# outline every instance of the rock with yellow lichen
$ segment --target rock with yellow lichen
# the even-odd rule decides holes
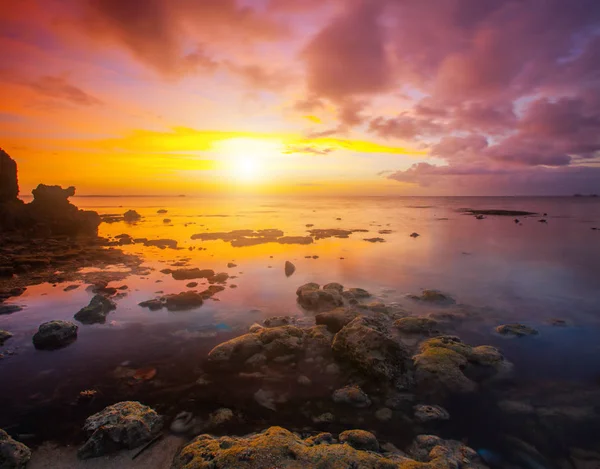
[[[420,347],[420,353],[414,356],[416,387],[424,394],[441,400],[451,394],[457,394],[473,392],[477,390],[480,382],[502,375],[509,371],[512,366],[495,347],[483,346],[473,347],[462,342],[457,336],[440,336],[423,342]]]
[[[459,467],[466,469],[483,469],[487,467],[481,461],[475,451],[456,441],[449,441],[427,435],[417,437],[410,447],[408,454],[400,452],[392,453],[382,453],[378,451],[380,446],[374,435],[362,430],[350,430],[342,433],[337,441],[328,433],[305,439],[281,427],[272,427],[262,432],[242,437],[232,437],[226,436],[218,438],[207,434],[199,436],[181,450],[172,463],[171,469],[291,469],[310,468],[331,469],[345,468],[368,469],[447,469]]]

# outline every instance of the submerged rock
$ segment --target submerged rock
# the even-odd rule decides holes
[[[417,421],[422,423],[434,421],[441,421],[450,419],[450,415],[444,408],[437,405],[421,405],[414,406],[414,416]]]
[[[385,325],[377,319],[364,317],[357,317],[336,334],[332,346],[333,353],[338,361],[348,363],[365,375],[379,379],[383,379],[389,382],[401,378],[408,378],[412,363],[409,352],[400,342],[393,338]]]
[[[74,316],[75,319],[84,324],[94,324],[98,323],[105,324],[107,315],[116,308],[116,304],[109,299],[101,295],[95,295],[90,302],[89,305],[79,310]]]
[[[173,270],[169,271],[169,272],[175,280],[190,280],[202,278],[211,278],[215,276],[215,272],[211,269],[206,269],[192,268],[190,269],[181,269]]]
[[[168,248],[172,249],[176,249],[178,245],[177,241],[173,239],[163,239],[149,240],[145,239],[143,243],[145,247],[157,247],[161,249],[165,249]]]
[[[446,440],[432,436],[417,437],[409,449],[411,459],[400,454],[386,453],[379,453],[380,446],[374,435],[362,430],[349,430],[338,435],[340,443],[336,443],[331,434],[324,433],[305,439],[281,427],[271,427],[265,431],[241,437],[229,436],[217,437],[205,434],[199,436],[183,448],[173,461],[171,469],[265,469],[269,468],[288,469],[309,468],[332,469],[345,468],[368,469],[406,469],[419,467],[441,469],[486,469],[475,451],[456,441]]]
[[[503,335],[510,335],[520,337],[534,335],[536,335],[540,332],[530,327],[522,324],[514,323],[510,323],[512,324],[507,324],[496,327],[496,332]]]
[[[4,305],[0,304],[0,315],[6,315],[21,311],[23,309],[21,306],[15,305]]]
[[[147,300],[139,303],[138,305],[142,307],[146,307],[153,311],[159,310],[165,306],[165,303],[159,299],[150,299],[152,300]]]
[[[452,297],[436,290],[423,290],[421,296],[415,295],[409,295],[409,298],[414,299],[412,300],[420,301],[442,305],[449,305],[457,303]]]
[[[124,401],[107,407],[102,411],[87,418],[83,428],[90,436],[86,442],[78,451],[78,456],[82,459],[97,457],[123,449],[133,449],[149,441],[161,431],[163,424],[163,419],[154,410],[135,401]]]
[[[371,295],[367,290],[360,288],[355,287],[353,288],[349,288],[346,292],[350,295],[355,298],[367,298],[371,296]]]
[[[38,349],[57,349],[71,344],[77,337],[78,326],[72,322],[59,320],[53,320],[42,324],[39,326],[38,331],[32,338],[34,346]]]
[[[4,345],[4,342],[13,337],[13,334],[9,332],[4,330],[0,330],[0,346]]]
[[[285,264],[284,269],[286,277],[288,277],[292,275],[295,272],[296,268],[294,264],[289,261],[286,261]]]
[[[437,333],[437,327],[438,323],[436,320],[424,317],[406,317],[398,319],[394,322],[394,326],[401,331],[406,333],[427,335]]]
[[[203,295],[194,291],[187,291],[176,294],[168,295],[164,297],[165,303],[166,308],[171,311],[179,311],[193,309],[202,306],[203,302]]]
[[[332,398],[335,403],[347,405],[358,408],[365,408],[371,406],[371,401],[367,394],[357,385],[351,385],[335,390],[332,396]]]
[[[7,434],[4,430],[0,429],[0,469],[24,469],[31,458],[31,450],[25,445],[15,440]],[[0,158],[2,156],[0,152]]]

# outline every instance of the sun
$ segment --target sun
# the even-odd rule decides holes
[[[268,178],[268,173],[276,157],[281,154],[281,144],[270,140],[245,137],[237,137],[222,141],[219,146],[219,152],[223,155],[226,165],[226,169],[229,175],[236,180],[248,182],[259,182]]]

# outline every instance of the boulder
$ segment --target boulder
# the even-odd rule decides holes
[[[346,443],[358,450],[370,451],[379,452],[379,444],[376,438],[372,433],[362,430],[348,430],[340,433],[339,438],[340,443]]]
[[[298,287],[297,294],[298,298],[297,299],[298,303],[304,308],[311,311],[327,311],[343,305],[343,300],[340,294],[336,291],[331,289],[325,290],[320,290],[318,284],[311,283]]]
[[[478,383],[490,378],[500,375],[510,370],[511,364],[505,360],[501,353],[493,347],[487,346],[472,347],[462,342],[458,337],[450,336],[440,336],[423,342],[420,347],[420,353],[414,356],[415,374],[417,387],[423,394],[432,398],[442,400],[452,394],[461,394],[473,392],[478,389]]]
[[[83,428],[89,437],[85,444],[78,450],[78,456],[82,459],[97,457],[123,449],[133,449],[151,440],[162,430],[163,420],[154,410],[135,401],[124,401],[107,407],[102,411],[87,418]]]
[[[335,333],[339,332],[344,327],[357,317],[360,316],[358,312],[350,310],[344,307],[341,307],[328,311],[320,313],[315,316],[316,325],[325,325],[330,332]]]
[[[0,469],[24,469],[31,458],[31,450],[25,445],[15,440],[7,434],[4,430],[0,429]],[[2,156],[0,152],[0,159]]]
[[[371,406],[371,401],[367,394],[357,385],[349,385],[334,391],[332,398],[335,403],[348,405],[357,408],[365,408]]]
[[[342,468],[371,469],[404,469],[422,467],[441,469],[484,469],[488,467],[483,464],[475,451],[456,441],[446,440],[431,436],[418,437],[410,448],[414,455],[414,460],[401,454],[387,453],[383,454],[379,452],[379,443],[371,433],[361,430],[349,430],[339,435],[340,444],[330,434],[324,433],[305,439],[281,427],[271,427],[260,433],[254,433],[243,437],[229,436],[218,437],[206,434],[197,437],[181,449],[174,459],[171,469],[264,469],[269,468],[288,469],[309,468],[332,469]]]
[[[512,324],[507,324],[496,327],[496,330],[499,334],[520,337],[535,335],[539,333],[537,330],[525,325],[516,323],[510,323]]]
[[[338,361],[350,364],[364,375],[390,382],[402,378],[402,380],[410,379],[412,364],[408,350],[397,340],[391,336],[390,332],[384,323],[374,318],[357,317],[336,334],[332,346],[333,353]]]
[[[53,320],[42,324],[39,326],[38,331],[32,338],[35,348],[40,349],[55,349],[67,346],[77,339],[78,326],[72,322],[59,320]]]
[[[249,333],[227,341],[214,347],[209,353],[207,359],[207,366],[215,370],[224,371],[243,368],[246,361],[254,355],[262,351],[262,344],[257,333]]]
[[[323,290],[332,290],[336,291],[341,294],[342,293],[344,289],[343,285],[340,284],[335,282],[331,282],[323,286]]]
[[[105,324],[107,315],[116,308],[116,304],[111,300],[101,295],[98,294],[93,297],[88,305],[78,311],[74,316],[76,320],[84,324],[97,324],[95,323]]]

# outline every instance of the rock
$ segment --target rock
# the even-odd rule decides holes
[[[394,327],[405,333],[412,334],[420,334],[427,335],[437,333],[436,327],[438,324],[436,320],[424,317],[407,317],[398,319],[394,323]]]
[[[38,331],[33,337],[33,343],[36,349],[57,349],[68,345],[75,341],[77,337],[78,326],[72,322],[57,320],[53,320],[42,324],[39,326]]]
[[[410,234],[410,237],[415,238],[419,237],[420,235],[418,233],[414,232]]]
[[[164,220],[163,218],[163,223],[166,224],[167,224],[171,223],[171,219],[167,218],[165,218]]]
[[[83,459],[101,456],[122,449],[134,449],[151,440],[162,430],[163,420],[154,410],[135,401],[124,401],[107,407],[102,411],[87,418],[83,428],[88,434],[89,438],[86,442],[78,451],[78,456]]]
[[[139,303],[138,305],[142,307],[146,307],[153,311],[161,309],[166,305],[159,299],[150,299],[152,300],[147,300]]]
[[[299,384],[303,386],[308,386],[312,384],[312,381],[306,376],[302,375],[298,377],[297,382]]]
[[[533,335],[537,335],[538,331],[532,328],[522,324],[514,323],[510,323],[512,324],[507,324],[496,327],[496,332],[503,335],[510,335],[518,337],[528,336]]]
[[[316,325],[325,325],[330,332],[335,333],[339,332],[344,327],[357,317],[360,315],[356,312],[343,307],[339,307],[330,311],[320,313],[315,316]]]
[[[19,191],[17,173],[17,164],[5,151],[0,148],[0,204],[14,201],[18,198]]]
[[[351,385],[335,390],[332,396],[332,398],[335,403],[347,405],[358,408],[365,408],[371,406],[371,401],[367,394],[357,385]]]
[[[165,209],[159,209],[157,212],[157,214],[165,214],[169,212]]]
[[[203,302],[203,294],[192,291],[180,292],[182,293],[168,295],[164,297],[165,303],[166,308],[170,311],[180,311],[194,309],[202,306]]]
[[[262,351],[263,347],[262,343],[259,338],[259,333],[252,333],[243,335],[220,344],[213,348],[208,354],[207,361],[208,366],[217,370],[221,370],[242,369],[246,361],[254,355]]]
[[[284,326],[293,324],[295,322],[295,318],[288,316],[275,316],[266,319],[263,321],[263,325],[268,328]]]
[[[208,278],[209,283],[225,283],[229,278],[229,274],[225,273],[226,272],[222,272],[216,274],[211,277]]]
[[[441,469],[486,469],[475,451],[456,441],[446,440],[431,436],[417,437],[411,446],[415,460],[400,455],[384,454],[379,453],[379,444],[371,433],[361,430],[349,430],[339,435],[340,443],[336,443],[331,434],[324,433],[305,439],[281,427],[271,427],[264,431],[241,437],[231,436],[216,437],[208,434],[200,435],[183,448],[174,459],[171,469],[264,469],[271,468],[286,469],[309,468],[332,469],[344,468],[367,469],[406,469],[419,467]]]
[[[566,320],[557,318],[552,318],[548,320],[548,322],[549,324],[556,327],[566,327],[568,324]]]
[[[31,451],[27,446],[11,438],[4,430],[0,429],[0,469],[24,469],[31,458]],[[0,165],[2,162],[2,150],[0,150]],[[0,176],[2,176],[2,169],[0,166]]]
[[[294,264],[289,261],[286,261],[285,264],[284,269],[286,277],[288,277],[292,275],[295,272],[296,268]]]
[[[0,330],[0,346],[4,345],[4,342],[13,337],[13,334],[9,332],[4,330]]]
[[[414,413],[415,419],[419,422],[424,423],[434,421],[442,421],[450,419],[450,414],[443,408],[439,406],[435,405],[416,405],[414,408]]]
[[[234,412],[227,408],[220,408],[215,411],[209,415],[208,427],[211,428],[219,427],[231,421],[234,417]]]
[[[262,406],[268,409],[275,411],[277,410],[275,403],[274,393],[271,391],[263,390],[262,388],[254,393],[254,398],[257,403]]]
[[[331,282],[323,286],[323,290],[332,290],[336,291],[340,294],[342,293],[344,289],[343,285],[340,284],[335,282]]]
[[[215,277],[215,272],[210,269],[206,269],[192,268],[190,269],[180,269],[172,270],[169,272],[175,280],[189,280],[201,278],[205,278],[207,279]]]
[[[372,451],[379,452],[379,444],[376,438],[372,433],[362,430],[348,430],[340,433],[339,438],[340,443],[346,443],[358,450]]]
[[[229,262],[227,265],[228,268],[233,268],[237,267],[237,264],[233,263],[234,262]]]
[[[324,413],[317,416],[312,417],[312,421],[316,424],[329,423],[335,422],[335,417],[332,413],[328,412]]]
[[[393,414],[392,410],[386,407],[379,409],[375,412],[375,416],[377,420],[384,422],[391,420],[393,416]]]
[[[298,244],[303,245],[312,244],[314,241],[312,237],[306,236],[284,236],[277,239],[276,238],[276,242],[280,244]]]
[[[136,211],[134,210],[129,210],[123,214],[123,219],[127,222],[133,222],[137,221],[141,219],[141,215]]]
[[[17,305],[4,305],[0,304],[0,315],[6,315],[21,311],[23,308]]]
[[[360,288],[351,288],[346,291],[353,297],[356,298],[367,298],[371,296],[371,295],[367,290]]]
[[[194,288],[198,286],[198,282],[190,282],[186,284],[186,287],[189,288]]]
[[[436,290],[423,290],[422,294],[421,296],[411,295],[408,297],[414,300],[443,305],[449,305],[457,303],[453,298]]]
[[[163,239],[149,240],[145,239],[143,243],[145,247],[157,247],[161,249],[165,249],[168,248],[172,249],[176,249],[178,244],[176,240],[172,239]]]
[[[450,394],[462,394],[476,391],[478,387],[477,381],[482,381],[499,375],[509,370],[511,366],[504,358],[497,349],[489,346],[472,347],[462,342],[458,337],[450,336],[442,336],[424,341],[420,347],[420,353],[414,356],[416,384],[423,394],[436,399],[444,399]]]
[[[79,310],[74,316],[75,319],[84,324],[94,324],[98,323],[105,324],[107,315],[112,311],[116,309],[116,304],[109,299],[101,295],[95,295],[90,302],[89,305]]]
[[[373,243],[381,243],[386,242],[384,238],[378,237],[374,237],[372,238],[364,238],[364,242],[365,241]]]
[[[194,428],[196,420],[191,412],[184,411],[177,414],[170,427],[170,430],[175,433],[186,433]]]
[[[365,375],[388,382],[402,378],[408,378],[412,367],[412,362],[408,350],[398,341],[393,338],[385,325],[380,321],[373,318],[357,317],[336,334],[332,346],[333,353],[337,360],[351,365]]]
[[[305,309],[313,311],[328,311],[343,305],[343,300],[339,293],[334,290],[320,290],[317,284],[309,283],[298,288],[297,293],[297,301]]]

